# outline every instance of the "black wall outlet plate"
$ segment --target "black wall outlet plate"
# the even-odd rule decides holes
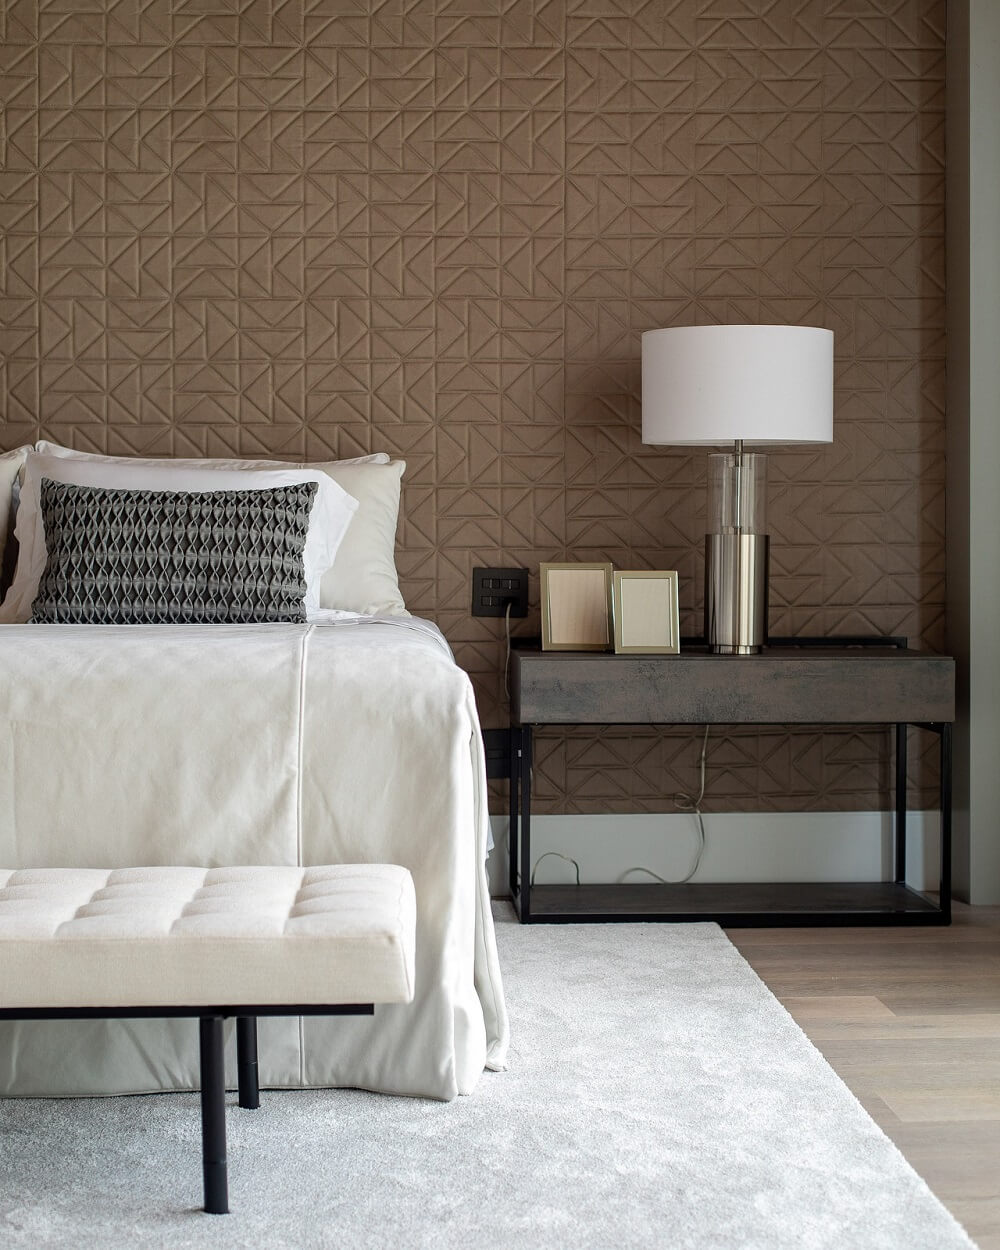
[[[528,605],[528,570],[517,568],[473,568],[473,581],[472,615],[483,617],[505,617],[508,602],[511,605],[510,617],[523,617],[527,615]]]

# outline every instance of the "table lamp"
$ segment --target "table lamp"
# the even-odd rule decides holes
[[[747,654],[759,651],[767,639],[769,541],[765,520],[766,455],[744,452],[744,446],[827,443],[832,441],[833,397],[833,332],[822,328],[777,325],[707,325],[650,330],[642,334],[642,442],[651,445],[733,445],[733,451],[710,455],[708,514],[705,554],[705,637],[714,653]]]

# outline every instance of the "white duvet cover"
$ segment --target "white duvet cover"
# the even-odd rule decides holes
[[[435,626],[411,618],[354,616],[324,611],[307,625],[223,626],[0,626],[0,866],[127,866],[392,862],[410,869],[417,893],[417,994],[412,1005],[378,1007],[373,1018],[260,1020],[262,1082],[275,1086],[348,1086],[446,1099],[472,1091],[484,1067],[502,1068],[507,1048],[507,1024],[484,867],[488,823],[482,746],[471,686]],[[0,1094],[108,1093],[197,1087],[197,1031],[191,1020],[0,1023]]]

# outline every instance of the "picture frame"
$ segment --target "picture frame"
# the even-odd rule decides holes
[[[612,564],[603,562],[540,563],[540,578],[542,651],[609,651],[613,646],[612,623]]]
[[[613,573],[612,603],[614,649],[616,654],[678,654],[680,649],[678,585],[677,570],[620,570]]]

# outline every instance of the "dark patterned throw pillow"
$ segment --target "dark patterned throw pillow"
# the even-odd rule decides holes
[[[315,482],[259,490],[184,492],[113,489],[62,484],[44,478],[39,489],[48,558],[31,611],[33,623],[127,624],[293,622],[305,621],[303,556],[311,507],[318,487]]]

